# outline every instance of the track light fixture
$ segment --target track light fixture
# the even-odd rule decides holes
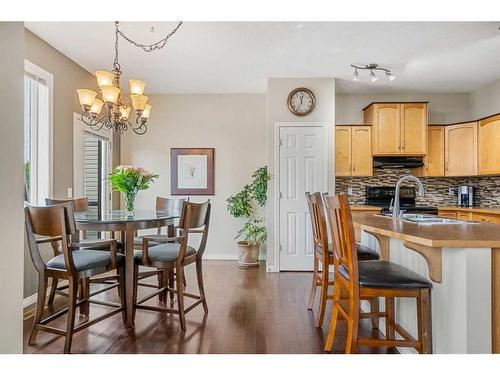
[[[396,76],[392,74],[391,70],[386,68],[380,67],[376,64],[368,64],[364,66],[362,66],[351,64],[351,67],[354,68],[354,74],[352,80],[354,81],[358,81],[359,79],[358,73],[358,69],[364,70],[368,70],[370,71],[369,78],[370,76],[370,81],[373,82],[377,81],[379,77],[375,74],[375,71],[380,71],[385,72],[386,76],[387,77],[389,81],[393,81],[396,77]]]

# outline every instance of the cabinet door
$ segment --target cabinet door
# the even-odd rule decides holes
[[[373,176],[373,165],[371,149],[371,126],[353,126],[351,130],[351,155],[352,167],[351,176]]]
[[[444,160],[445,156],[445,152],[444,148],[445,144],[444,127],[442,126],[428,126],[428,149],[426,158],[425,169],[425,176],[444,176],[445,173],[444,168],[445,162]]]
[[[499,148],[500,142],[500,115],[496,115],[480,121],[478,127],[478,172],[483,175],[492,174],[500,174],[500,152]]]
[[[399,155],[401,152],[401,136],[400,129],[401,113],[399,104],[374,104],[372,138],[373,144],[373,155]]]
[[[445,127],[445,176],[466,176],[477,175],[477,123],[475,122],[460,124]]]
[[[449,218],[457,218],[457,212],[455,211],[447,211],[449,210],[443,211],[439,210],[438,212],[438,216]]]
[[[479,221],[489,223],[500,223],[500,215],[490,214],[479,213],[475,213],[473,212],[471,216],[473,221]]]
[[[335,176],[351,176],[351,126],[335,126]]]
[[[401,106],[401,153],[405,155],[425,155],[427,148],[427,103],[403,103]]]

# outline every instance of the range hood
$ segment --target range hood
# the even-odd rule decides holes
[[[423,161],[423,157],[401,157],[373,157],[373,167],[377,169],[389,169],[408,168],[412,168],[421,167],[424,165]]]

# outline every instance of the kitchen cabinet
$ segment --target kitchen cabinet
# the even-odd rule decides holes
[[[364,123],[367,125],[372,125],[372,154],[375,156],[416,155],[425,155],[427,151],[427,103],[372,103],[364,109]]]
[[[427,154],[425,158],[425,169],[424,176],[444,176],[445,172],[445,131],[444,126],[437,126],[433,125],[428,127],[428,145]]]
[[[335,176],[373,176],[373,165],[371,151],[371,126],[335,126]]]
[[[478,128],[478,142],[479,146],[478,159],[478,174],[485,175],[500,174],[500,153],[499,149],[500,141],[500,115],[495,115],[479,121]]]
[[[445,176],[468,176],[477,175],[477,122],[471,122],[446,126],[445,127]]]

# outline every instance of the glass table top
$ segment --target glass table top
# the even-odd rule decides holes
[[[126,210],[112,210],[104,211],[91,208],[86,212],[81,212],[75,213],[75,218],[76,222],[85,223],[118,223],[151,221],[161,219],[175,219],[179,217],[179,215],[170,213],[165,211],[155,210],[136,210],[133,214],[129,214]]]

